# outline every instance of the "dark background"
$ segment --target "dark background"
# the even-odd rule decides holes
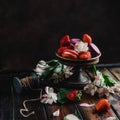
[[[120,23],[119,6],[119,0],[0,0],[0,69],[33,69],[39,60],[43,59],[48,60],[55,58],[55,52],[59,45],[59,39],[67,34],[71,37],[77,37],[81,38],[84,33],[87,33],[92,36],[94,43],[98,46],[102,53],[101,60],[100,58],[100,63],[116,63],[120,62],[120,52],[119,41],[120,29],[119,31],[120,26],[119,21]]]

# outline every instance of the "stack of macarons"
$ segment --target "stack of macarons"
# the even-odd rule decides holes
[[[95,57],[101,54],[101,53],[98,47],[94,44],[92,39],[90,35],[86,34],[83,34],[82,39],[78,38],[70,38],[70,36],[68,35],[66,35],[60,39],[60,46],[57,51],[57,53],[61,56],[65,58],[74,59],[87,60]]]

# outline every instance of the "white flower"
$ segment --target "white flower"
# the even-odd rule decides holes
[[[73,67],[69,66],[66,66],[66,69],[64,70],[65,74],[65,78],[69,78],[72,74],[73,76],[73,70],[72,72]]]
[[[51,104],[54,102],[55,104],[57,101],[57,95],[58,94],[54,93],[54,89],[51,87],[47,87],[49,86],[45,87],[45,90],[46,94],[42,95],[42,99],[41,100],[40,99],[41,103],[45,103],[48,104],[46,103]]]
[[[35,71],[37,75],[41,76],[43,73],[49,66],[45,61],[41,60],[41,62],[40,60],[38,64],[37,64],[35,69],[33,70]]]
[[[84,51],[88,51],[89,47],[88,49],[88,43],[87,43],[80,41],[81,42],[77,42],[75,45],[74,50],[78,52],[79,53]]]
[[[92,96],[94,96],[97,90],[97,87],[93,84],[87,84],[84,88],[84,89],[86,92],[87,93],[91,95]]]
[[[96,74],[95,79],[93,83],[93,84],[97,86],[103,86],[104,82],[104,79],[101,72],[99,71],[97,71],[97,76]]]
[[[63,68],[64,70],[65,65],[61,66],[63,65],[61,64],[59,64],[54,71],[56,73],[60,74],[62,70],[62,66]]]

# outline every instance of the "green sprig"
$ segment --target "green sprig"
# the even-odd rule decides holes
[[[103,73],[102,72],[103,79],[104,77],[104,82],[106,86],[113,86],[118,82],[116,80],[111,77],[106,75]]]
[[[95,74],[96,76],[97,74],[97,69],[95,65],[93,65],[93,70]]]

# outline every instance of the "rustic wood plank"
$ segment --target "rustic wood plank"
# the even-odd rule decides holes
[[[115,95],[110,95],[112,96],[108,96],[110,97],[108,98],[115,113],[120,120],[120,97],[119,97]]]
[[[113,110],[117,111],[115,112],[120,120],[120,104],[119,101],[120,101],[120,96],[117,96],[117,95],[112,95],[108,97],[108,100],[111,102],[111,106],[112,106]],[[104,72],[107,75],[118,81],[119,81],[120,78],[119,79],[117,79],[118,77],[116,77],[116,74],[118,76],[120,75],[120,71],[119,71],[120,69],[117,68],[109,68],[109,69],[104,69]],[[111,73],[112,70],[113,74]],[[114,71],[115,70],[115,71]],[[113,71],[114,71],[114,72]]]
[[[115,116],[116,118],[116,115],[112,109],[112,108],[109,110],[105,112],[100,112],[98,113],[95,108],[94,106],[89,108],[85,107],[80,107],[82,108],[84,113],[88,116],[89,120],[105,120],[109,117],[114,117]],[[99,98],[95,97],[93,97],[85,93],[84,94],[80,103],[97,104],[96,103],[98,102]]]
[[[113,95],[115,96],[110,95],[107,99],[109,100],[111,104],[111,108],[113,112],[111,113],[115,112],[115,116],[117,116],[120,120],[120,109],[119,111],[120,107],[120,103],[117,101],[120,101],[120,97]],[[115,70],[117,71],[117,74],[117,76],[119,76],[119,72],[118,72],[120,69],[117,68],[118,69],[117,70],[116,69],[116,68],[109,68],[110,69],[105,68],[102,68],[98,69],[98,70],[111,77],[117,81],[118,80],[116,76],[114,75],[115,73],[116,75],[116,72],[113,70]],[[87,73],[90,75],[91,79],[95,80],[94,79],[93,74],[94,76],[93,70],[89,71],[87,69]],[[113,100],[115,102],[113,105]],[[111,71],[113,72],[114,74],[112,74]],[[94,99],[95,101],[95,98]]]
[[[39,97],[39,93],[34,92],[32,93],[28,93],[16,94],[14,90],[13,89],[13,94],[12,91],[11,86],[12,82],[11,81],[14,75],[16,75],[18,76],[17,72],[13,75],[9,74],[5,75],[5,74],[0,75],[0,81],[2,81],[0,85],[0,120],[10,120],[8,119],[17,120],[58,120],[62,120],[64,116],[70,113],[72,113],[77,112],[78,114],[81,118],[81,120],[106,120],[106,118],[112,116],[116,116],[119,120],[120,118],[120,97],[118,96],[112,95],[114,96],[109,96],[108,99],[110,101],[111,105],[111,109],[106,112],[101,113],[97,113],[95,109],[95,107],[90,108],[80,107],[79,104],[85,102],[90,104],[98,102],[99,98],[93,97],[85,93],[83,93],[82,100],[81,99],[80,103],[76,103],[70,104],[68,103],[64,105],[56,104],[50,105],[46,105],[42,104],[38,101],[32,102],[28,102],[27,105],[30,113],[33,109],[35,112],[35,114],[30,116],[27,118],[23,117],[20,113],[20,109],[23,108],[23,101],[27,99],[35,98]],[[113,68],[98,68],[99,70],[104,72],[106,74],[116,79],[116,80],[120,80],[120,68],[116,67],[115,68],[111,67]],[[92,69],[86,69],[86,71],[85,71],[92,81],[94,78],[93,76],[94,74]],[[51,114],[59,108],[60,109],[60,115],[59,117],[55,117]],[[19,76],[25,77],[25,74],[19,73]]]
[[[111,77],[116,80],[118,79],[116,78],[115,75],[112,74],[109,69],[105,68],[101,70],[103,71],[102,72],[107,75]]]
[[[11,98],[12,99],[11,95],[11,91],[10,82],[11,84],[10,79],[10,75],[7,76],[2,74],[2,76],[0,73],[0,120],[6,120],[13,119],[12,108],[12,102]]]
[[[26,102],[26,106],[29,111],[24,114],[26,115],[33,111],[36,113],[34,114],[33,114],[28,117],[23,117],[20,113],[20,109],[24,109],[23,104],[24,101],[26,100],[37,99],[39,96],[39,94],[35,94],[29,93],[28,94],[24,94],[18,95],[20,94],[14,94],[15,101],[14,102],[15,106],[14,104],[15,120],[22,120],[20,119],[25,120],[23,119],[28,120],[41,120],[39,119],[47,120],[46,110],[45,109],[44,104],[41,104],[39,100],[31,101]]]
[[[8,120],[13,118],[12,113],[12,107],[11,98],[10,94],[1,94],[0,97],[0,120]]]
[[[108,69],[113,73],[111,74],[115,74],[114,75],[120,82],[120,67],[115,67],[117,68],[112,68]]]
[[[67,103],[63,105],[58,104],[52,105],[46,105],[46,108],[48,116],[48,120],[63,120],[64,117],[68,114],[72,114],[77,113],[79,116],[81,120],[83,120],[82,116],[81,115],[79,111],[78,113],[78,110],[76,108],[74,103]],[[59,109],[60,111],[60,115],[57,117],[53,116],[53,112],[54,112]]]

